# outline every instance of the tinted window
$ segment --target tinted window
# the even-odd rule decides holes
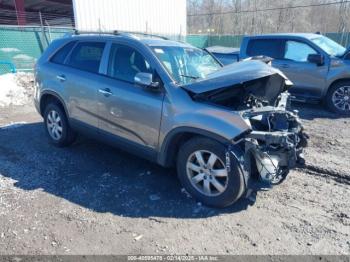
[[[123,45],[113,44],[111,48],[108,70],[108,75],[114,78],[130,82],[134,82],[134,78],[136,74],[141,72],[146,73],[152,73],[150,65],[142,55],[138,51],[133,48]]]
[[[311,47],[308,44],[300,42],[294,41],[287,41],[286,44],[285,54],[284,58],[287,59],[299,62],[306,62],[309,54],[317,54],[317,52]]]
[[[63,64],[65,60],[65,59],[73,47],[75,45],[76,41],[72,41],[65,45],[57,52],[54,55],[51,59],[51,62],[59,64]]]
[[[68,64],[69,65],[75,68],[95,73],[98,73],[101,59],[105,43],[97,42],[81,42],[83,43],[78,43],[74,49],[73,50],[70,57]]]
[[[258,56],[262,55],[277,59],[279,59],[283,57],[284,49],[284,44],[283,40],[271,39],[257,39],[255,40],[250,40],[248,44],[247,50],[247,54],[250,56]]]

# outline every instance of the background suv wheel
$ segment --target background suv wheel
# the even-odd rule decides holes
[[[233,162],[229,172],[226,168],[225,160],[226,158],[226,150],[225,146],[213,140],[205,138],[199,137],[190,140],[181,147],[178,155],[177,164],[178,175],[181,182],[184,187],[193,197],[207,205],[217,207],[225,207],[233,203],[238,200],[243,192],[242,187],[244,187],[244,180],[237,166]]]
[[[75,133],[70,127],[66,117],[65,113],[60,106],[55,103],[49,103],[45,108],[44,117],[45,129],[49,139],[51,143],[59,147],[67,146],[73,143],[76,137]]]
[[[350,81],[342,81],[332,85],[328,92],[326,99],[326,102],[329,109],[334,112],[339,114],[346,115],[350,115]]]

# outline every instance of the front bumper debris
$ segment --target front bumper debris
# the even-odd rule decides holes
[[[244,111],[242,115],[245,120],[251,125],[251,132],[247,134],[240,142],[244,150],[244,169],[250,174],[257,174],[262,181],[272,184],[279,184],[285,179],[290,170],[300,164],[304,164],[303,148],[307,146],[307,140],[308,136],[305,134],[297,111],[292,112],[288,110],[290,106],[290,95],[286,92],[280,95],[278,104],[274,107],[270,106],[255,108]]]

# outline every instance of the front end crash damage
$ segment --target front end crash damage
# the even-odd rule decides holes
[[[290,99],[288,93],[281,93],[277,106],[268,106],[247,110],[242,113],[242,117],[251,125],[251,132],[247,133],[240,141],[235,141],[244,149],[244,170],[251,174],[256,174],[263,181],[273,184],[277,184],[283,181],[286,177],[290,170],[298,164],[304,164],[303,149],[307,144],[307,135],[303,132],[303,128],[296,112],[287,111]]]
[[[243,174],[248,178],[256,175],[263,181],[272,184],[277,184],[284,180],[290,170],[298,164],[303,164],[304,160],[302,151],[307,144],[307,135],[303,133],[303,128],[296,111],[290,111],[290,95],[287,90],[292,86],[291,82],[278,70],[258,61],[249,61],[234,64],[235,68],[226,68],[205,80],[184,87],[195,101],[202,102],[238,112],[251,129],[234,138],[228,150],[230,156],[226,155],[227,167],[231,164],[227,161],[237,160]]]

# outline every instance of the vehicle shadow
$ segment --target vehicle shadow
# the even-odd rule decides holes
[[[131,217],[162,217],[185,218],[198,218],[214,216],[224,213],[232,213],[247,209],[249,205],[253,205],[255,201],[243,199],[231,207],[223,209],[208,208],[197,203],[182,190],[174,169],[166,169],[142,159],[119,150],[92,140],[80,137],[75,144],[68,148],[57,148],[49,144],[41,123],[19,125],[13,128],[0,129],[0,175],[16,180],[15,186],[24,190],[42,190],[53,195],[97,212],[109,212],[116,215]]]
[[[299,115],[301,119],[310,120],[312,120],[316,118],[326,118],[331,119],[346,118],[346,116],[339,115],[335,113],[328,111],[326,107],[324,105],[320,104],[310,104],[298,102],[292,102],[292,108],[293,110],[297,110],[299,111]]]

